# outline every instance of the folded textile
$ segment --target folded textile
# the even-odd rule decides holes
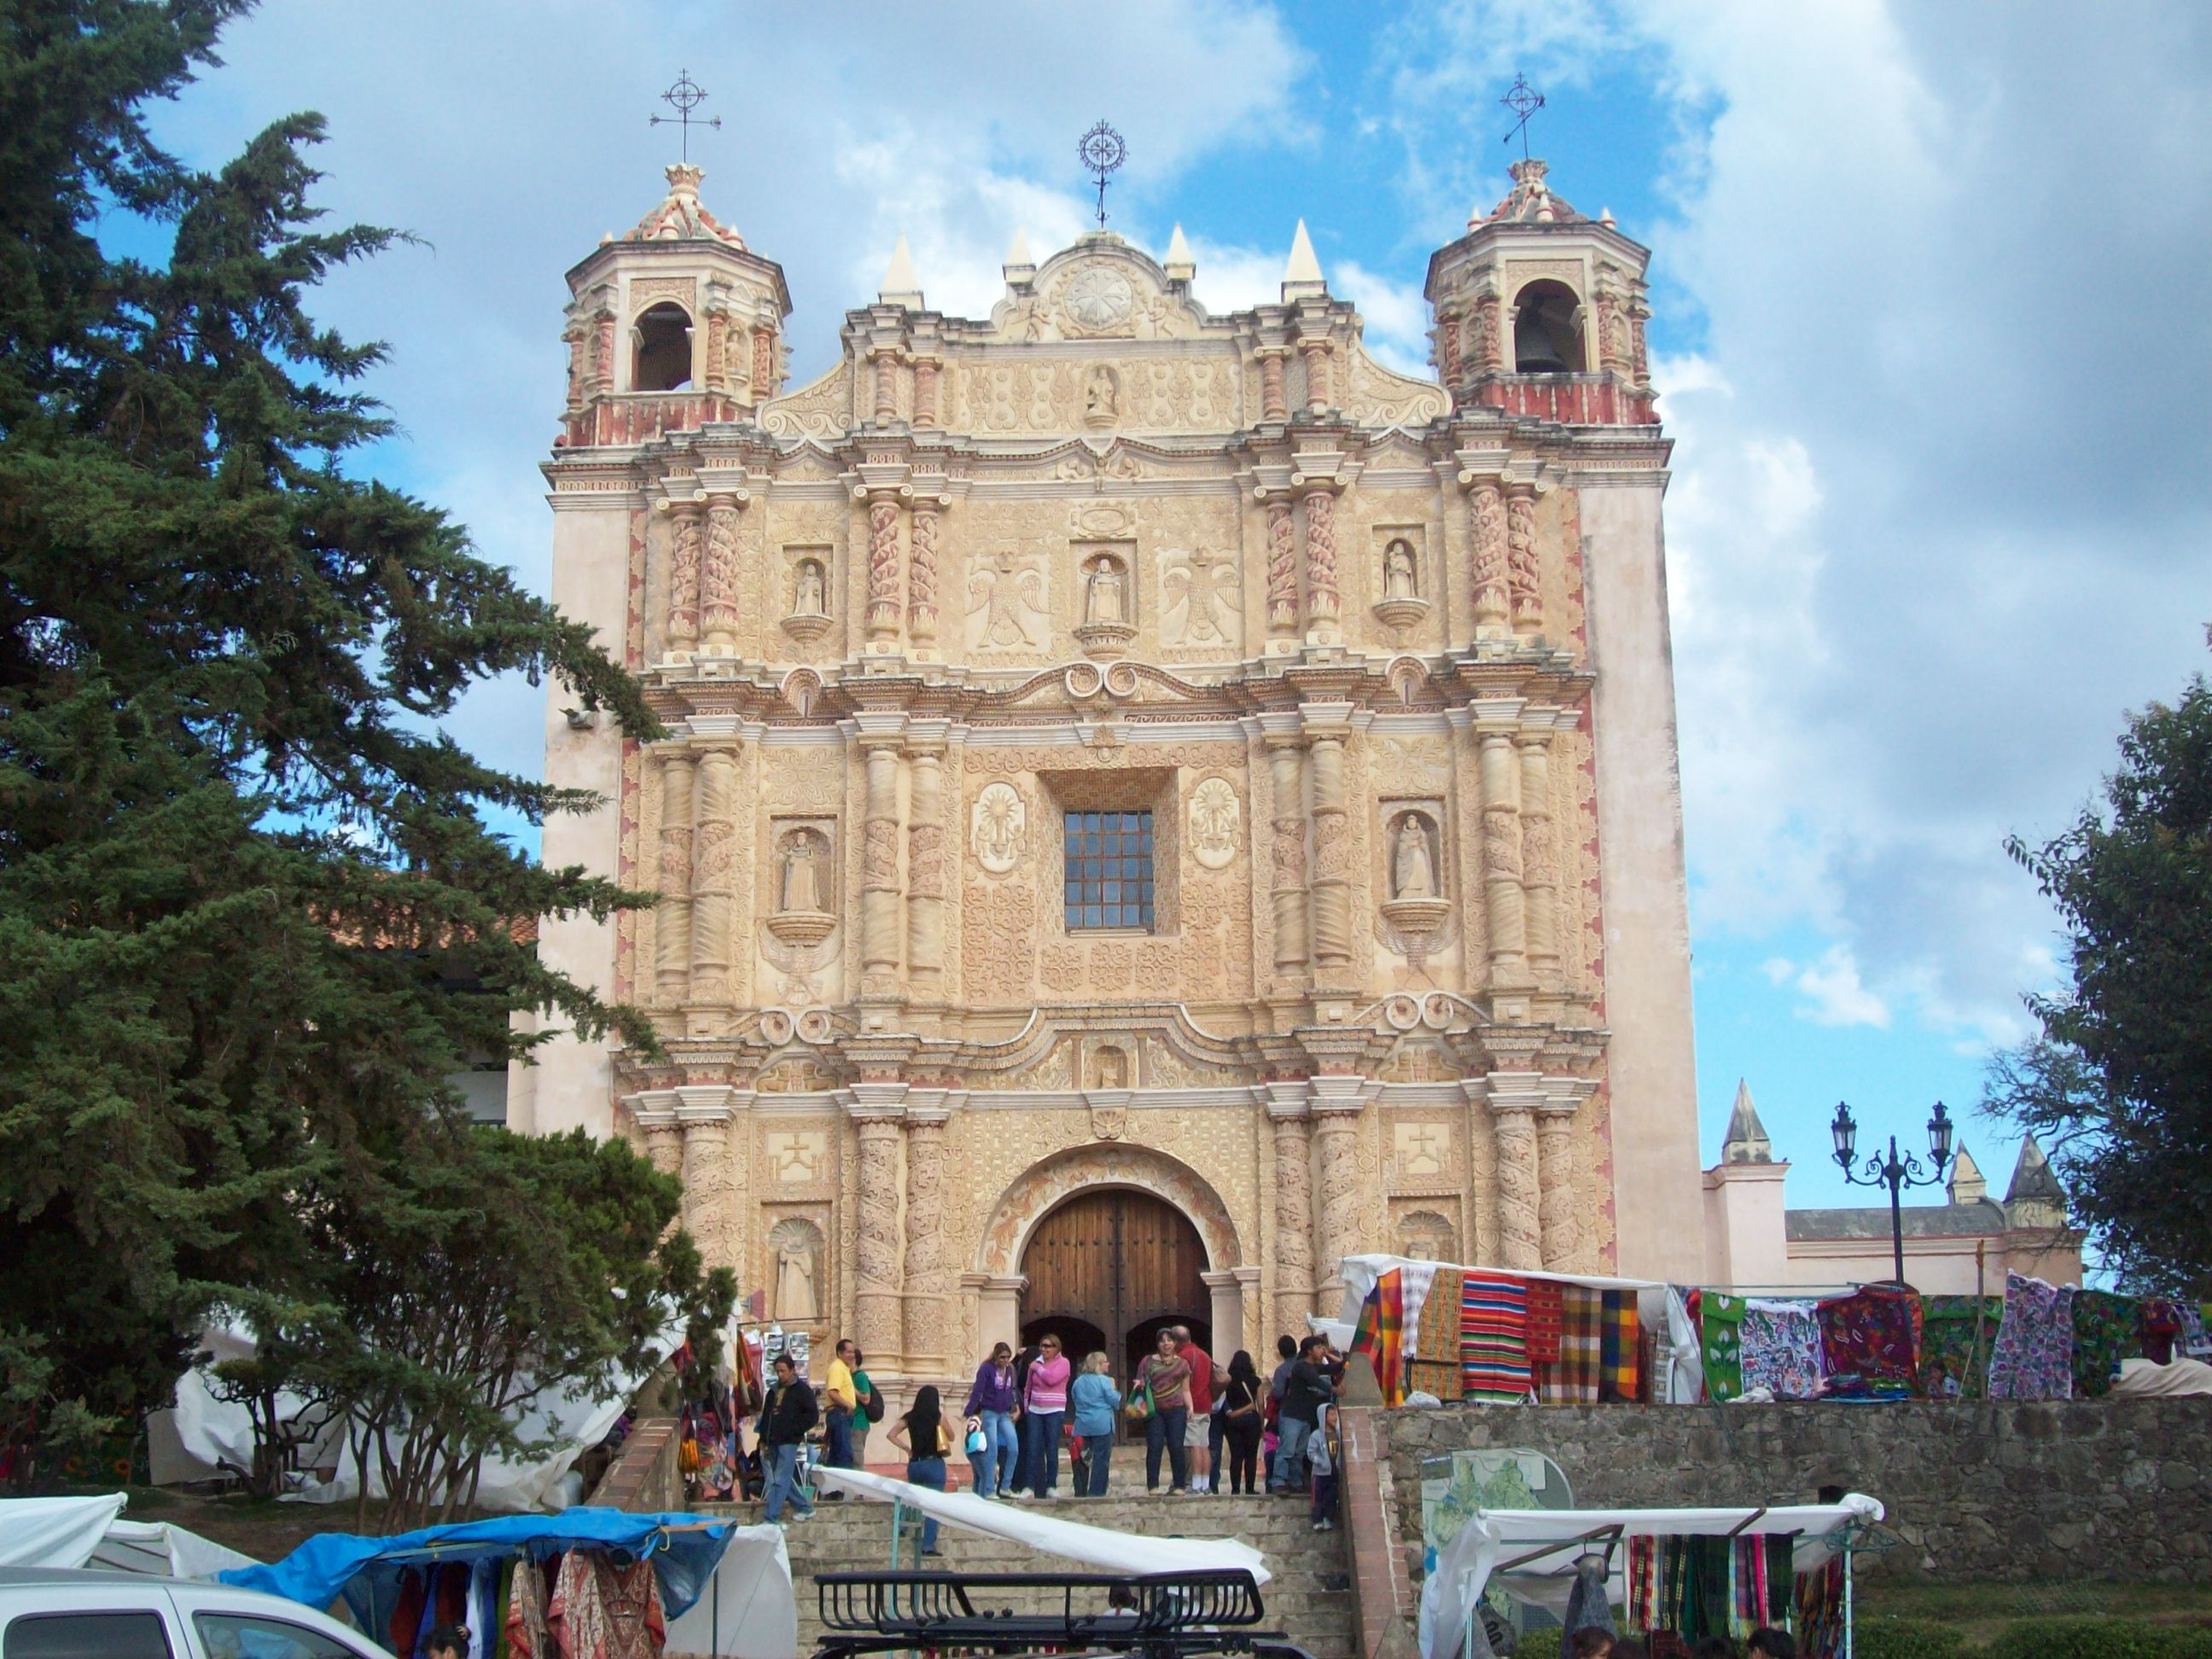
[[[1701,1295],[1701,1329],[1706,1392],[1713,1401],[1723,1402],[1741,1394],[1744,1387],[1741,1365],[1741,1323],[1747,1307],[1747,1299],[1706,1289]]]
[[[2072,1334],[2071,1367],[2075,1397],[2100,1397],[2109,1392],[2123,1360],[2139,1354],[2140,1305],[2137,1298],[2101,1291],[2084,1290],[2075,1291],[2070,1310]]]
[[[1463,1279],[1461,1347],[1465,1399],[1489,1403],[1519,1403],[1530,1393],[1531,1374],[1527,1355],[1527,1283],[1517,1276],[1494,1273],[1468,1273]]]
[[[1922,1298],[1923,1332],[1920,1368],[1920,1391],[1930,1400],[1984,1397],[1985,1394],[1988,1363],[2002,1315],[2003,1301],[1998,1297],[1933,1296]]]
[[[2120,1374],[2110,1390],[2112,1398],[2143,1398],[2212,1395],[2212,1364],[2182,1357],[2163,1365],[2139,1357],[2122,1361]]]
[[[1849,1295],[1822,1299],[1816,1306],[1822,1339],[1822,1359],[1832,1390],[1837,1378],[1856,1377],[1871,1385],[1896,1382],[1909,1389],[1916,1385],[1919,1328],[1919,1302],[1916,1294],[1893,1286],[1864,1285]]]
[[[1741,1322],[1741,1379],[1745,1390],[1765,1388],[1777,1399],[1814,1399],[1820,1395],[1825,1374],[1819,1321],[1811,1302],[1761,1299],[1748,1303]]]
[[[1563,1284],[1561,1289],[1561,1322],[1558,1358],[1543,1368],[1539,1398],[1548,1404],[1594,1404],[1599,1402],[1603,1343],[1603,1292],[1593,1287]]]
[[[2174,1346],[2182,1334],[2183,1326],[2179,1304],[2167,1298],[2151,1298],[2142,1302],[2139,1318],[2138,1340],[2141,1357],[2163,1366],[2174,1358]]]
[[[2002,1319],[1991,1352],[1987,1386],[1991,1399],[2070,1399],[2074,1389],[2072,1305],[2074,1290],[2053,1286],[2040,1279],[2008,1272]]]

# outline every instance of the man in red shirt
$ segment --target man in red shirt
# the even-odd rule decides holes
[[[1184,1442],[1189,1455],[1191,1492],[1211,1492],[1209,1441],[1213,1402],[1214,1361],[1195,1342],[1189,1327],[1177,1324],[1171,1331],[1183,1358],[1191,1367],[1189,1386],[1190,1406]]]

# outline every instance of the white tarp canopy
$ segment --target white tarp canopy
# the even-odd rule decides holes
[[[118,1493],[95,1496],[0,1500],[0,1565],[13,1566],[112,1569],[161,1577],[209,1578],[226,1568],[255,1565],[252,1558],[181,1528],[163,1522],[138,1522],[120,1519],[127,1496]]]
[[[1139,1536],[1100,1527],[1051,1518],[1021,1506],[956,1492],[945,1492],[856,1470],[817,1467],[811,1473],[817,1486],[845,1490],[880,1501],[899,1503],[952,1526],[1023,1544],[1041,1552],[1111,1572],[1135,1575],[1198,1571],[1249,1570],[1256,1583],[1266,1584],[1271,1576],[1259,1551],[1234,1540]]]
[[[1419,1645],[1425,1659],[1444,1659],[1459,1650],[1468,1617],[1493,1577],[1515,1597],[1562,1607],[1580,1559],[1609,1537],[1796,1534],[1793,1567],[1801,1573],[1823,1565],[1850,1529],[1879,1522],[1885,1513],[1879,1501],[1861,1494],[1847,1494],[1840,1504],[1770,1507],[1630,1510],[1475,1510],[1442,1553],[1424,1588],[1419,1607]],[[1616,1550],[1611,1600],[1620,1601],[1620,1553]]]
[[[669,1624],[665,1652],[672,1659],[712,1656],[712,1659],[788,1659],[799,1650],[795,1595],[783,1530],[771,1524],[736,1528],[707,1587],[689,1610]]]

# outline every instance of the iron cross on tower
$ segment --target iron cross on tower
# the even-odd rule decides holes
[[[1513,131],[1505,135],[1504,142],[1510,143],[1517,134],[1523,145],[1524,160],[1528,159],[1528,124],[1533,114],[1545,106],[1546,99],[1526,82],[1525,76],[1516,74],[1516,78],[1508,93],[1499,100],[1500,103],[1514,112],[1517,118]]]
[[[681,160],[688,165],[688,143],[689,126],[695,123],[718,130],[722,124],[719,116],[710,118],[695,117],[693,112],[708,96],[704,90],[690,78],[686,70],[680,70],[677,82],[660,96],[678,112],[672,116],[653,115],[649,118],[649,126],[667,124],[678,125],[682,131]]]
[[[1127,157],[1126,145],[1121,135],[1103,119],[1084,135],[1079,144],[1079,155],[1085,168],[1096,175],[1097,196],[1097,217],[1102,231],[1106,224],[1105,191],[1109,174],[1121,167]]]

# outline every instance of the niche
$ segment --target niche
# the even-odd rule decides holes
[[[688,388],[692,380],[692,331],[690,319],[680,306],[665,301],[653,305],[639,316],[633,327],[635,349],[632,388],[640,392],[664,392]]]
[[[1516,371],[1522,374],[1582,373],[1586,364],[1579,319],[1582,307],[1573,291],[1559,282],[1544,278],[1524,286],[1516,297],[1514,323]]]

